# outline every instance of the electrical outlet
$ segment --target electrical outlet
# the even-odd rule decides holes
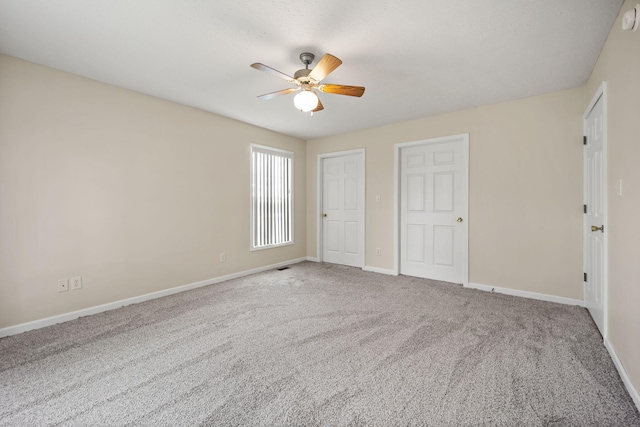
[[[376,256],[381,256],[381,250],[380,248],[376,248]]]
[[[220,262],[222,262],[226,261],[226,257],[225,253],[220,253],[220,257],[219,255]]]
[[[58,292],[65,292],[69,290],[69,280],[67,279],[61,279],[59,280],[58,281]]]
[[[70,289],[73,290],[77,290],[82,288],[82,277],[80,276],[75,276],[77,277],[72,277],[70,280]]]

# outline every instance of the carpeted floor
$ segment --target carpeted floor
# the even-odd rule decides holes
[[[486,425],[523,426],[640,426],[640,418],[586,310],[579,308],[466,289],[457,285],[364,272],[356,268],[304,262],[282,271],[270,271],[9,337],[0,340],[0,426],[115,426],[280,425],[284,426],[397,425],[469,426]]]

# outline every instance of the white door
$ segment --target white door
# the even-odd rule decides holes
[[[604,144],[604,101],[601,95],[586,116],[585,121],[585,129],[586,143],[584,147],[584,218],[584,278],[585,282],[584,293],[585,304],[603,336],[605,336],[604,323],[605,249],[605,240],[604,235],[607,231],[604,225],[605,210],[607,193],[605,183]]]
[[[468,250],[468,134],[454,137],[429,140],[422,144],[403,147],[400,152],[400,273],[408,275],[457,283],[467,283]]]
[[[364,157],[361,153],[322,158],[322,261],[358,267],[364,267]]]

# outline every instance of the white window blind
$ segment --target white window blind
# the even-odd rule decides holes
[[[293,153],[257,145],[252,145],[252,243],[252,249],[260,249],[293,243],[292,222],[292,185]]]

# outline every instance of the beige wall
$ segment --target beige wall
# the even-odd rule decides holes
[[[604,48],[588,82],[583,105],[584,110],[602,82],[607,80],[608,90],[608,165],[608,248],[609,252],[608,301],[608,338],[635,386],[636,390],[640,390],[640,221],[640,168],[638,164],[640,156],[640,32],[621,31],[621,15],[638,3],[634,0],[625,2],[608,38]],[[614,187],[621,178],[623,182],[623,196],[617,197]]]
[[[306,256],[306,145],[303,141],[197,110],[4,56],[0,56],[0,328],[109,302]],[[295,245],[250,253],[249,154],[250,142],[292,150],[295,154]],[[81,291],[57,292],[57,280],[81,274],[84,286]],[[219,262],[220,252],[226,252],[226,262]]]
[[[366,266],[387,269],[393,269],[393,194],[394,144],[404,142],[463,133],[470,133],[469,280],[474,283],[579,299],[583,297],[582,270],[582,148],[581,143],[584,88],[571,90],[396,124],[358,132],[308,141],[307,152],[308,256],[317,256],[316,243],[317,196],[316,192],[317,154],[365,147],[366,153]],[[375,248],[382,248],[382,256],[375,256]],[[375,203],[376,195],[381,195],[381,203]]]

